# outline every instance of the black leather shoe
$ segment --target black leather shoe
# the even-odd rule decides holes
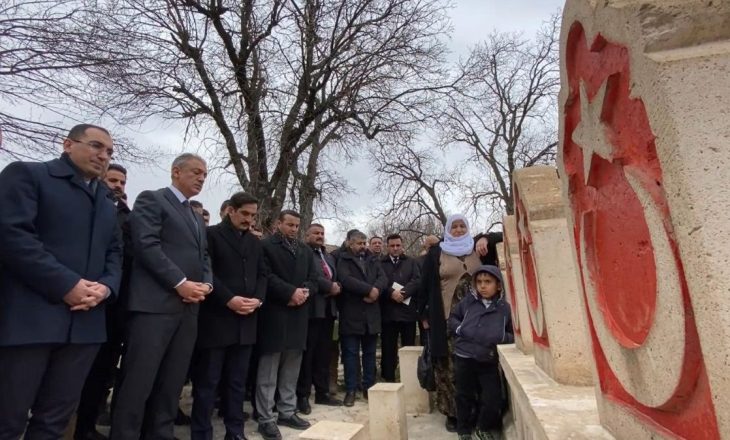
[[[290,417],[286,418],[279,417],[276,424],[299,430],[306,430],[312,425],[307,421],[301,418],[296,414],[295,414]]]
[[[191,417],[187,415],[179,408],[178,409],[178,410],[175,421],[174,420],[174,425],[179,426],[186,426],[191,424]]]
[[[301,413],[305,415],[307,415],[311,414],[311,408],[308,397],[300,397],[298,398],[297,399],[297,410]]]
[[[455,417],[446,417],[445,427],[448,432],[456,432],[457,430],[457,418]]]
[[[257,430],[262,436],[266,440],[282,440],[282,436],[280,432],[276,423],[274,422],[266,422],[268,423],[259,424]]]
[[[235,435],[226,433],[224,437],[224,440],[248,440],[244,433],[239,434]]]
[[[343,402],[340,400],[333,397],[329,395],[324,395],[320,396],[315,396],[315,404],[319,405],[332,406],[341,406]]]
[[[344,406],[349,407],[350,407],[354,406],[355,398],[355,393],[353,392],[347,392],[344,399]]]

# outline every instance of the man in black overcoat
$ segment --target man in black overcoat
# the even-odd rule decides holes
[[[208,249],[214,280],[215,289],[200,307],[197,348],[192,367],[193,397],[191,432],[191,440],[210,440],[214,437],[211,421],[218,389],[221,383],[221,406],[224,424],[226,429],[225,440],[245,440],[243,414],[242,410],[245,396],[245,385],[252,349],[256,341],[258,309],[264,303],[266,284],[261,241],[250,233],[250,228],[255,222],[258,209],[258,200],[247,193],[239,192],[232,196],[222,222],[207,229]]]
[[[345,249],[339,253],[337,264],[338,279],[342,285],[342,293],[339,299],[340,322],[339,327],[342,354],[345,371],[346,394],[344,402],[345,406],[354,406],[360,355],[360,347],[362,347],[362,381],[364,398],[367,398],[367,389],[375,383],[376,360],[375,355],[378,335],[381,330],[381,319],[379,299],[380,293],[385,291],[387,280],[379,261],[365,255],[366,235],[359,231],[351,233]]]
[[[301,364],[303,350],[306,346],[309,309],[307,302],[310,296],[318,294],[318,270],[312,249],[296,239],[300,223],[299,213],[285,209],[278,217],[277,232],[263,241],[264,256],[267,273],[267,299],[261,310],[259,322],[259,337],[257,343],[260,355],[258,368],[256,394],[256,408],[259,414],[258,432],[267,440],[277,440],[282,438],[276,423],[303,431],[311,425],[296,414],[296,386]],[[274,416],[273,410],[275,393],[278,389],[279,399],[276,403],[278,414],[278,421]]]
[[[402,238],[397,234],[391,234],[386,239],[386,247],[387,253],[381,260],[381,265],[387,278],[387,287],[380,299],[382,308],[381,361],[381,375],[384,380],[390,382],[395,382],[395,372],[398,361],[398,339],[402,346],[415,346],[416,324],[418,317],[416,300],[420,283],[420,270],[417,260],[405,255],[403,251]],[[404,287],[400,288],[394,288],[394,283]]]
[[[115,208],[107,188],[100,180],[113,154],[113,143],[108,131],[100,127],[84,124],[73,127],[63,141],[64,152],[60,158],[45,162],[12,162],[0,174],[0,320],[0,439],[18,439],[25,433],[25,439],[61,438],[79,399],[84,382],[100,346],[106,339],[106,303],[117,297],[121,275],[121,243]]]
[[[335,319],[337,315],[335,299],[341,292],[341,286],[336,280],[335,259],[325,251],[325,229],[321,224],[311,223],[304,238],[314,253],[315,260],[320,267],[318,278],[318,294],[311,296],[308,302],[310,311],[306,345],[297,385],[297,409],[304,414],[312,413],[309,401],[313,384],[315,389],[315,404],[338,406],[343,402],[329,395],[330,365],[332,349],[332,339]]]

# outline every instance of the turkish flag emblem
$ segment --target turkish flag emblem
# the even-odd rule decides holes
[[[663,184],[662,169],[648,115],[640,96],[633,96],[629,48],[607,41],[599,34],[589,43],[580,22],[570,28],[564,55],[569,91],[563,107],[564,127],[560,158],[568,184],[573,230],[594,355],[603,395],[629,409],[642,419],[648,419],[667,433],[686,438],[718,438],[717,425],[680,255],[673,233],[671,217]]]

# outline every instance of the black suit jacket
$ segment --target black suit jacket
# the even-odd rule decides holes
[[[349,250],[340,252],[337,263],[338,279],[342,285],[342,292],[339,298],[340,321],[339,326],[340,335],[360,335],[381,333],[381,317],[379,300],[372,303],[367,303],[363,300],[370,292],[373,287],[380,290],[381,295],[385,293],[387,280],[379,262],[373,258],[366,258],[362,263]]]
[[[418,292],[420,289],[420,269],[417,260],[404,255],[400,257],[397,265],[393,264],[391,257],[387,255],[381,259],[381,266],[387,278],[387,287],[385,292],[380,297],[382,309],[382,321],[410,322],[416,322],[418,318],[417,307]],[[395,281],[404,286],[405,297],[411,299],[408,305],[394,301],[391,297],[393,290],[392,286]]]
[[[321,249],[322,255],[321,258],[317,249],[313,249],[315,264],[318,269],[318,294],[311,297],[309,302],[310,306],[310,318],[335,318],[337,315],[337,309],[335,303],[335,297],[329,296],[333,283],[335,283],[337,278],[336,263],[334,257],[326,252],[323,246]],[[322,256],[330,270],[332,276],[329,280],[324,274],[321,262]]]
[[[0,174],[0,346],[45,343],[100,343],[106,341],[105,306],[117,296],[121,275],[121,243],[115,208],[105,185],[97,182],[93,193],[71,161],[64,155],[59,159],[38,163],[16,162],[9,164]],[[71,312],[63,298],[81,278],[102,283],[111,289],[111,298],[89,311]]]
[[[206,237],[202,216],[196,213],[196,224],[186,209],[168,187],[153,191],[144,191],[137,196],[130,218],[131,233],[134,250],[134,260],[130,281],[129,310],[152,313],[179,313],[190,307],[197,314],[198,305],[184,303],[174,288],[184,277],[189,281],[213,283],[209,259],[207,254]]]
[[[300,306],[291,307],[287,305],[296,288],[303,287],[309,289],[310,299],[318,293],[318,278],[319,270],[314,260],[314,255],[310,247],[303,243],[299,242],[295,254],[285,247],[282,238],[278,233],[262,241],[264,252],[264,258],[267,274],[267,300],[262,307],[259,322],[259,328],[258,347],[262,353],[270,353],[279,352],[290,349],[295,350],[304,350],[306,345],[309,311],[309,300]]]
[[[264,271],[262,246],[260,240],[248,232],[240,236],[228,219],[221,223],[207,228],[208,248],[215,289],[200,306],[197,346],[201,348],[215,348],[239,344],[244,345],[256,343],[258,310],[248,315],[239,315],[228,308],[227,304],[235,295],[265,301],[266,283],[266,275]]]

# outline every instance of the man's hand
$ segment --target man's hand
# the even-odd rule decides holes
[[[227,307],[236,313],[242,315],[247,315],[253,312],[260,304],[260,300],[253,298],[254,299],[241,296],[235,296],[228,301]]]
[[[341,292],[341,286],[339,283],[335,282],[331,284],[333,285],[332,286],[328,295],[326,296],[336,296],[340,294]]]
[[[370,292],[368,296],[373,302],[377,300],[380,294],[379,289],[373,287]]]
[[[82,279],[64,296],[63,300],[70,306],[71,311],[87,311],[101,303],[107,297],[107,286],[99,283],[83,279]]]
[[[428,329],[430,328],[429,321],[427,319],[423,319],[421,322],[424,329]]]
[[[487,255],[488,253],[488,241],[486,237],[482,237],[477,241],[476,246],[476,250],[478,254],[478,255],[482,257]]]
[[[405,298],[400,289],[396,289],[398,290],[394,290],[391,294],[391,299],[396,302],[398,303],[402,303],[405,299]]]
[[[210,286],[207,284],[189,281],[185,281],[176,288],[177,293],[182,297],[183,302],[188,303],[201,303],[205,298],[205,296],[211,292]]]
[[[308,298],[308,294],[304,288],[297,288],[292,295],[288,304],[288,306],[299,306],[303,304]]]

